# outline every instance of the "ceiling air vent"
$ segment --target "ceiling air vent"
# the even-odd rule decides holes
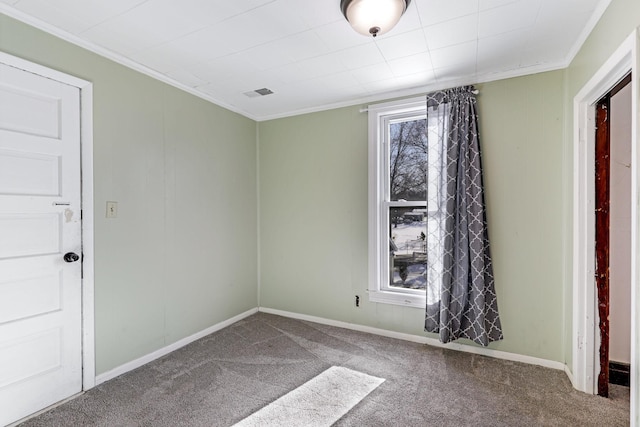
[[[274,93],[274,92],[267,88],[260,88],[262,89],[257,89],[252,91],[244,92],[244,95],[251,98],[256,97],[269,95]]]

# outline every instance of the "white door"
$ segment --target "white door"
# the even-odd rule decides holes
[[[8,424],[81,391],[82,387],[81,282],[82,262],[72,254],[81,255],[80,164],[80,89],[0,63],[0,425]]]

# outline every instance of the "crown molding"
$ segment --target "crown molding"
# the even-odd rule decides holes
[[[84,49],[148,76],[193,95],[216,105],[258,122],[258,118],[246,111],[229,104],[197,90],[148,67],[138,63],[124,56],[102,47],[96,44],[83,39],[77,36],[18,10],[10,6],[0,2],[0,13],[43,31]]]

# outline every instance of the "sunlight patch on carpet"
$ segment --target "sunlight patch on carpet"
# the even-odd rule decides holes
[[[276,426],[301,426],[328,427],[340,418],[386,380],[342,367],[333,366],[307,382],[254,413],[238,423],[233,427]]]

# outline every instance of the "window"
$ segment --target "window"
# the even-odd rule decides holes
[[[427,176],[431,185],[437,181],[428,175],[427,162],[429,151],[435,149],[427,144],[429,128],[426,115],[426,101],[424,97],[369,106],[369,266],[370,272],[369,293],[371,301],[420,307],[424,307],[426,302],[426,249],[427,217],[438,212],[427,212]]]

